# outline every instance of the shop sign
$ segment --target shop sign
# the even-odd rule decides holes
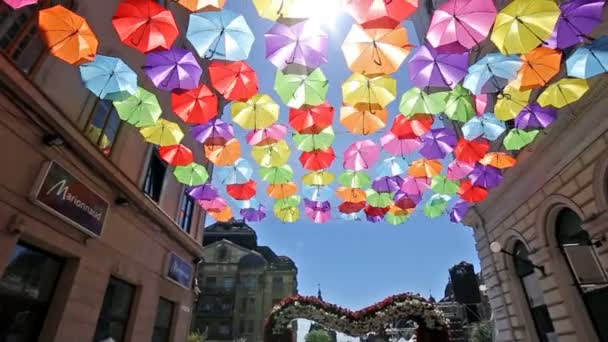
[[[35,203],[51,213],[57,216],[87,234],[93,237],[99,237],[102,232],[105,220],[109,210],[109,203],[95,192],[54,161],[45,164],[32,194],[32,199]]]
[[[173,253],[169,253],[168,258],[168,264],[166,277],[170,280],[185,288],[190,289],[193,277],[194,269],[191,263],[189,263]]]

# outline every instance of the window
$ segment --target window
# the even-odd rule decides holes
[[[215,301],[215,297],[205,296],[204,296],[201,301],[201,311],[204,312],[210,312],[214,309],[213,308]]]
[[[110,338],[117,342],[121,342],[125,340],[125,335],[129,320],[131,308],[135,292],[135,287],[128,283],[113,277],[111,277],[105,294],[101,311],[97,324],[94,341],[96,342],[103,341]]]
[[[217,286],[217,278],[215,277],[208,277],[206,278],[205,287],[210,288],[216,288]]]
[[[252,290],[256,288],[257,286],[257,277],[254,275],[241,275],[241,286],[246,289]]]
[[[187,191],[184,191],[184,194],[182,196],[178,221],[179,226],[186,232],[189,233],[191,232],[191,227],[194,209],[194,199],[188,195]]]
[[[95,106],[87,124],[84,132],[88,139],[100,149],[103,154],[107,156],[111,154],[112,147],[116,139],[118,131],[121,125],[121,121],[111,101],[107,100],[97,100]]]
[[[240,312],[242,313],[251,312],[255,312],[255,298],[248,297],[250,298],[241,298],[241,307]]]
[[[158,306],[156,319],[153,333],[152,342],[170,342],[171,328],[173,318],[174,304],[170,301],[160,297]]]
[[[276,291],[278,290],[282,290],[284,286],[283,279],[283,277],[278,277],[274,276],[272,282],[272,289]]]
[[[224,289],[229,290],[233,289],[235,284],[235,279],[231,277],[226,277],[225,276],[223,285]]]
[[[153,147],[145,178],[143,191],[153,200],[157,203],[160,199],[162,188],[167,168],[165,162],[161,159],[157,148]]]

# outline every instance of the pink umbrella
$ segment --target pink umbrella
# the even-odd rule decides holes
[[[425,191],[427,191],[430,187],[430,180],[431,179],[427,178],[408,176],[403,179],[401,187],[402,192],[408,195],[415,196],[419,196],[423,195]]]
[[[453,160],[448,166],[447,178],[451,180],[461,180],[465,178],[474,170],[475,164],[467,163],[457,160]]]
[[[14,9],[18,9],[26,6],[35,4],[39,1],[37,0],[4,0],[4,1],[6,4]]]
[[[359,141],[352,144],[344,151],[344,158],[343,167],[350,170],[359,171],[371,168],[378,159],[380,154],[380,147],[371,140],[367,139],[365,140]]]
[[[474,95],[475,105],[477,115],[482,116],[486,111],[486,109],[488,105],[488,94],[482,94],[480,95]]]
[[[389,153],[393,155],[397,155],[402,156],[408,154],[416,153],[423,144],[419,138],[413,139],[399,139],[392,133],[390,132],[385,135],[381,137],[380,141],[383,149]]]
[[[220,197],[218,197],[208,200],[199,200],[198,203],[204,210],[212,212],[220,212],[225,209],[228,205],[228,203],[224,199]]]
[[[312,201],[305,198],[305,213],[314,223],[321,224],[326,222],[331,219],[331,205],[329,201],[322,201],[324,202],[316,201]]]
[[[284,139],[287,134],[287,127],[283,125],[277,124],[271,126],[263,129],[258,129],[250,131],[246,136],[247,142],[250,145],[261,146],[271,144]]]
[[[426,37],[430,44],[444,52],[464,52],[471,49],[487,38],[496,18],[497,11],[493,0],[450,0],[439,7],[434,13]]]

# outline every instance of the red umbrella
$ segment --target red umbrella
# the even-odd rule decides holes
[[[289,122],[293,129],[302,134],[317,134],[324,129],[332,125],[334,113],[334,108],[327,102],[317,106],[304,106],[298,109],[292,108],[290,109],[289,118]]]
[[[194,161],[194,157],[192,151],[184,145],[179,144],[179,145],[162,146],[159,150],[160,157],[169,164],[175,166],[185,166],[190,164]]]
[[[368,205],[364,210],[367,216],[371,216],[384,217],[388,211],[389,211],[390,207],[385,207],[383,208],[370,206]]]
[[[145,53],[160,49],[161,50],[169,50],[179,35],[179,31],[176,24],[172,13],[167,9],[156,2],[151,0],[124,0],[120,2],[112,20],[113,25],[121,41],[125,44]]]
[[[225,61],[215,60],[208,66],[211,84],[226,99],[232,101],[239,101],[243,102],[248,100],[254,95],[258,93],[258,80],[256,72],[250,65],[243,61],[237,61],[233,62]]]
[[[240,184],[230,184],[226,186],[227,193],[236,200],[248,200],[255,196],[257,192],[257,184],[254,180],[250,180],[246,183]]]
[[[484,201],[488,194],[488,190],[482,187],[478,186],[474,186],[470,180],[465,180],[460,184],[460,188],[458,192],[462,199],[468,202],[474,203]]]
[[[454,154],[457,160],[467,163],[475,163],[482,159],[490,149],[490,144],[488,140],[480,138],[471,141],[461,138],[456,146],[454,150]]]
[[[172,108],[175,113],[179,117],[185,122],[191,124],[204,124],[215,118],[218,113],[218,100],[208,87],[203,84],[197,88],[189,91],[172,94]]]
[[[432,115],[424,114],[417,114],[409,118],[403,115],[398,115],[396,116],[391,129],[391,132],[400,139],[412,139],[420,137],[429,131],[430,131],[434,122],[434,119]]]
[[[412,15],[418,7],[418,0],[348,0],[346,5],[348,11],[358,24],[362,24],[366,28],[387,28],[391,29],[398,25],[398,24]]]
[[[325,169],[329,168],[335,159],[335,153],[332,147],[322,150],[316,150],[309,152],[303,152],[299,159],[301,163],[304,168],[312,171],[316,171]]]
[[[341,213],[349,214],[358,212],[362,210],[366,207],[366,203],[364,202],[342,202],[344,203],[340,204],[338,208]]]

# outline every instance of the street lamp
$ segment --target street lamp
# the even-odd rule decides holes
[[[505,250],[502,246],[500,242],[496,241],[495,241],[490,244],[490,250],[495,254],[502,253],[510,256],[518,260],[519,261],[526,263],[536,269],[540,270],[543,276],[546,276],[545,270],[545,266],[538,266],[528,259],[512,253]]]

